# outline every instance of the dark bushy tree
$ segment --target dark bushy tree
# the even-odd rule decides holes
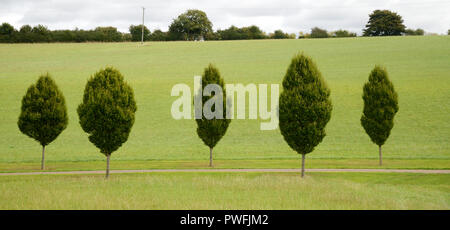
[[[208,18],[205,12],[198,10],[189,10],[184,13],[178,16],[178,18],[173,20],[169,28],[170,40],[197,40],[205,37],[208,33],[212,32],[212,24]]]
[[[212,158],[213,149],[223,136],[224,136],[231,121],[230,119],[226,119],[227,104],[224,81],[223,81],[217,68],[210,64],[207,68],[206,67],[202,76],[202,86],[203,90],[208,84],[215,84],[219,85],[222,89],[223,101],[223,119],[211,118],[213,119],[207,119],[202,112],[202,119],[196,119],[197,127],[197,133],[204,143],[206,145],[210,148],[210,161],[209,166],[213,167]],[[197,96],[202,96],[202,104],[204,105],[206,101],[207,101],[215,96],[213,93],[211,96],[203,96],[199,94],[201,92],[197,92]],[[217,106],[214,110],[218,109]]]
[[[119,32],[116,27],[97,27],[95,30],[96,33],[100,40],[106,42],[118,42],[122,41],[122,33]]]
[[[350,32],[349,31],[340,29],[341,30],[333,31],[331,35],[333,37],[356,37],[357,35],[356,33]]]
[[[238,28],[238,27],[231,25],[228,29],[222,30],[218,30],[217,33],[218,40],[237,40],[258,39],[265,39],[269,37],[258,27],[254,25],[247,27]]]
[[[157,29],[152,32],[154,33],[151,33],[150,38],[151,41],[164,41],[168,40],[168,32],[164,32],[159,29]]]
[[[400,35],[405,32],[405,28],[402,17],[396,13],[388,10],[375,10],[369,16],[369,20],[365,27],[366,27],[363,32],[363,36],[389,36]]]
[[[30,86],[22,100],[22,104],[21,111],[18,122],[18,126],[21,132],[34,139],[42,145],[42,154],[41,169],[45,169],[45,147],[57,138],[62,131],[66,128],[68,123],[67,110],[64,97],[62,93],[54,82],[49,74],[40,76],[37,83]]]
[[[79,105],[77,110],[81,126],[84,131],[89,134],[89,139],[107,158],[106,179],[109,175],[109,164],[111,154],[119,148],[123,143],[127,141],[130,132],[135,120],[135,113],[137,109],[134,97],[133,89],[125,82],[121,73],[112,67],[108,67],[94,74],[88,81],[84,91],[83,102]]]
[[[325,127],[331,117],[332,105],[330,98],[330,91],[317,68],[312,59],[302,54],[298,54],[292,60],[282,82],[283,90],[279,99],[279,124],[281,133],[290,147],[298,153],[302,155],[302,178],[304,174],[305,155],[313,151],[326,135]]]
[[[142,39],[142,25],[132,25],[129,27],[129,31],[131,35],[131,41],[141,41]],[[148,41],[151,35],[150,31],[145,25],[144,27],[144,35],[143,39],[144,41]]]
[[[0,26],[0,42],[8,43],[11,42],[15,42],[14,40],[14,36],[15,32],[16,32],[14,27],[8,23],[2,23]]]
[[[372,141],[379,146],[379,164],[382,165],[382,152],[381,147],[385,142],[389,136],[394,124],[394,117],[398,110],[398,97],[391,82],[388,77],[387,71],[383,68],[379,66],[376,66],[369,75],[369,81],[364,85],[363,90],[364,109],[361,119],[361,124]]]
[[[415,30],[413,29],[406,29],[405,31],[405,35],[410,36],[421,36],[425,34],[425,31],[423,29],[419,28]]]
[[[315,27],[311,29],[311,32],[310,37],[313,38],[327,38],[329,36],[327,31],[325,29],[317,28],[319,27]]]
[[[51,32],[46,26],[42,25],[39,24],[39,25],[33,27],[31,32],[32,32],[33,41],[46,42],[50,42],[52,41],[51,36]]]
[[[287,33],[285,33],[281,30],[275,30],[273,34],[270,34],[270,38],[273,39],[284,39],[295,38],[295,35],[294,36],[294,37],[293,37]]]

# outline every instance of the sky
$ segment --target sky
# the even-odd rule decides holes
[[[257,25],[264,31],[269,33],[279,29],[289,33],[309,32],[311,28],[316,26],[330,31],[344,29],[361,34],[371,12],[377,9],[386,9],[396,12],[403,17],[405,26],[412,29],[421,28],[430,33],[446,34],[450,26],[450,0],[290,0],[157,0],[94,0],[0,0],[0,23],[7,22],[18,29],[23,25],[28,24],[32,26],[42,24],[51,29],[93,29],[98,26],[112,26],[117,27],[119,31],[126,32],[131,24],[137,25],[142,23],[142,7],[145,7],[145,25],[152,31],[156,29],[167,31],[170,24],[178,15],[189,9],[198,9],[204,11],[212,23],[214,30],[227,28],[233,25],[240,27],[244,26]]]

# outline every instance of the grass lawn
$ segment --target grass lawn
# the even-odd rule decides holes
[[[450,209],[450,174],[368,173],[308,173],[303,180],[298,173],[143,173],[141,174],[113,174],[107,182],[102,175],[43,175],[21,176],[0,176],[0,209],[446,209]]]
[[[173,120],[170,114],[171,105],[176,98],[170,96],[171,88],[177,83],[185,83],[193,87],[193,76],[202,74],[203,69],[210,63],[215,63],[220,70],[226,83],[280,83],[294,54],[302,50],[314,59],[330,89],[334,108],[325,139],[307,158],[345,159],[376,159],[378,147],[370,141],[360,124],[363,102],[361,97],[363,85],[375,63],[386,66],[399,97],[399,111],[390,137],[383,148],[386,159],[443,159],[448,161],[450,157],[450,74],[450,36],[409,36],[403,37],[325,39],[240,41],[183,42],[147,42],[143,48],[137,43],[30,44],[0,44],[0,163],[36,163],[40,161],[41,151],[39,144],[19,132],[17,124],[22,98],[30,84],[34,83],[41,73],[50,72],[65,95],[68,106],[69,126],[47,149],[46,160],[50,162],[61,162],[56,169],[64,162],[81,162],[80,168],[85,167],[82,162],[93,161],[103,165],[104,156],[91,144],[79,125],[76,109],[81,100],[84,87],[89,76],[105,66],[113,66],[119,69],[134,89],[138,107],[135,124],[128,141],[113,155],[113,162],[157,160],[207,160],[208,151],[196,134],[195,120]],[[219,160],[260,159],[298,159],[298,155],[292,151],[284,141],[279,130],[261,131],[259,120],[232,120],[227,133],[214,150],[214,157]],[[9,170],[7,166],[0,171]]]
[[[317,168],[324,169],[328,168],[337,169],[450,169],[450,160],[437,159],[387,159],[383,162],[383,166],[379,166],[378,159],[306,159],[306,168]],[[114,158],[111,162],[111,170],[141,169],[202,169],[209,168],[209,161],[205,160],[181,161],[169,160],[133,161],[115,161]],[[301,168],[301,159],[272,159],[270,160],[214,160],[214,169],[233,169],[270,168],[274,169],[297,168]],[[46,171],[58,171],[99,170],[105,170],[106,165],[105,161],[81,161],[77,162],[46,162]],[[31,163],[0,163],[0,172],[40,172],[40,162],[33,162]]]

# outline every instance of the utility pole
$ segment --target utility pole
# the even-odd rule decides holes
[[[144,13],[145,9],[146,8],[142,7],[143,11],[142,20],[142,30],[141,41],[141,45],[143,45],[144,41]]]

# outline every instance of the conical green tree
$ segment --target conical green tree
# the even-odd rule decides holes
[[[398,110],[398,96],[394,89],[392,82],[389,80],[387,72],[385,68],[376,65],[369,76],[369,81],[364,85],[363,90],[364,109],[361,119],[361,124],[372,141],[379,146],[379,164],[382,165],[382,146],[389,136],[394,124],[394,117]]]
[[[280,95],[279,102],[279,124],[281,133],[290,147],[298,153],[302,155],[302,168],[301,175],[304,176],[305,155],[313,151],[315,147],[320,143],[325,136],[325,127],[331,117],[332,105],[330,98],[330,92],[320,73],[312,59],[302,54],[297,54],[292,60],[290,65],[286,73],[282,83],[283,91]]]
[[[106,178],[109,178],[109,164],[111,154],[119,148],[123,143],[127,141],[130,132],[135,120],[135,113],[137,109],[134,97],[133,89],[125,82],[121,72],[111,67],[96,72],[88,81],[84,91],[83,102],[79,105],[77,110],[79,117],[79,121],[82,128],[85,132],[89,134],[89,139],[107,158]]]
[[[216,84],[222,88],[222,92],[218,92],[223,95],[223,107],[221,110],[219,107],[215,108],[215,104],[212,110],[216,111],[216,109],[219,109],[218,111],[223,114],[223,119],[214,118],[210,119],[206,118],[204,113],[201,114],[201,119],[196,119],[197,127],[197,133],[204,143],[206,145],[210,148],[210,161],[209,166],[213,168],[213,149],[226,132],[231,120],[226,118],[227,106],[227,102],[225,90],[225,85],[223,80],[217,68],[211,64],[207,68],[206,67],[202,76],[202,93],[209,84]],[[210,96],[202,96],[202,105],[204,105],[207,101],[215,96],[213,92]],[[200,94],[197,92],[197,96]]]
[[[40,76],[36,84],[30,86],[22,100],[21,112],[18,121],[18,126],[21,132],[34,139],[42,145],[42,154],[41,169],[45,169],[45,147],[58,137],[61,132],[66,128],[68,123],[67,110],[64,97],[62,93],[57,86],[48,73],[45,75]]]

